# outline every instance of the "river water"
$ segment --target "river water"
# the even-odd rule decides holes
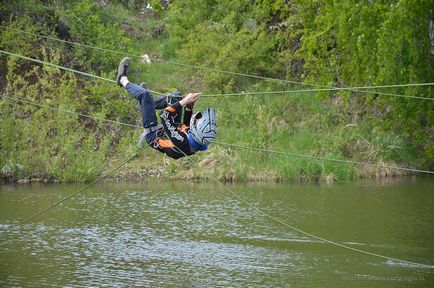
[[[434,287],[434,269],[403,263],[353,251],[313,238],[289,228],[289,225],[332,241],[373,253],[434,266],[434,178],[418,178],[413,179],[378,181],[361,181],[329,185],[299,184],[258,184],[228,185],[229,189],[248,203],[242,203],[226,189],[214,183],[153,182],[136,184],[103,183],[89,189],[22,225],[16,224],[21,220],[78,190],[82,185],[47,185],[39,184],[0,186],[0,286],[5,287],[99,287],[103,286],[120,287],[383,287]],[[277,222],[257,211],[255,207],[284,223]]]

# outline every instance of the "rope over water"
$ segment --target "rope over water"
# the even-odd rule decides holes
[[[356,248],[343,244],[330,240],[324,238],[307,232],[298,228],[288,224],[282,220],[279,219],[273,216],[259,208],[253,205],[242,197],[234,192],[223,183],[216,178],[215,177],[211,177],[213,181],[214,181],[220,185],[234,197],[247,206],[253,209],[264,216],[282,225],[312,238],[346,249],[363,254],[372,256],[388,260],[392,260],[397,262],[404,263],[410,265],[414,265],[423,268],[434,269],[434,266],[400,259],[379,254],[363,250]],[[197,165],[199,164],[190,157],[187,157],[193,164]],[[188,156],[180,149],[176,149],[179,151],[186,156]]]
[[[414,265],[421,268],[425,268],[434,269],[434,266],[414,262],[395,258],[359,249],[343,244],[326,239],[304,231],[285,222],[271,215],[259,208],[251,204],[246,200],[234,192],[216,178],[212,177],[212,179],[220,185],[234,197],[247,206],[253,209],[259,213],[286,227],[308,236],[342,248],[363,254],[373,256],[384,259],[395,261],[406,264]],[[121,168],[137,156],[141,152],[148,146],[144,146],[120,164],[109,171],[94,181],[43,210],[40,211],[32,215],[19,223],[19,224],[23,224],[38,216],[87,189],[99,182],[115,171]],[[68,71],[78,73],[87,76],[115,83],[116,81],[97,76],[58,65],[34,59],[6,51],[0,50],[1,53],[21,58]],[[90,117],[89,115],[74,113],[76,112],[67,111],[51,107],[49,109],[57,110],[66,113],[71,113],[86,117]],[[5,99],[9,99],[21,101],[22,103],[36,105],[32,102],[20,100],[5,96],[2,97]],[[323,157],[307,156],[307,158],[332,161],[332,159]],[[363,164],[360,162],[356,162],[344,160],[333,159],[343,163],[354,164]],[[306,155],[291,153],[292,154],[284,153],[287,155],[302,157],[306,157]],[[256,151],[271,152],[271,150],[267,150],[255,148],[248,148]],[[413,170],[416,172],[427,172],[433,175],[433,171]],[[187,157],[193,164],[197,164],[191,157]],[[105,119],[104,120],[113,123],[118,123],[118,122]],[[225,144],[240,148],[241,146],[230,144]],[[40,107],[50,107],[41,104],[37,104]],[[368,163],[362,163],[365,165],[373,165]],[[103,117],[98,119],[103,121]],[[153,91],[152,92],[159,94],[161,94]],[[186,156],[180,149],[178,149]],[[382,166],[385,167],[390,168],[392,167]],[[374,165],[378,167],[379,165]]]

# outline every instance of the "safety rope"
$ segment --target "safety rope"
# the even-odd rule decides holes
[[[329,91],[353,91],[362,92],[375,95],[382,95],[396,97],[415,99],[424,100],[434,101],[434,97],[427,97],[419,96],[407,95],[392,93],[388,93],[376,91],[362,91],[359,89],[376,88],[384,88],[381,86],[363,86],[359,87],[354,87],[350,88],[344,87],[326,88],[320,89],[304,89],[294,90],[272,91],[246,92],[238,93],[229,93],[209,94],[205,94],[200,97],[213,97],[236,96],[241,96],[264,95],[286,94],[303,93],[307,93]],[[407,84],[407,86],[429,86],[434,85],[434,83],[421,83],[417,84]],[[389,87],[399,87],[397,86],[389,85]]]
[[[132,155],[124,160],[122,163],[105,173],[97,179],[85,186],[73,193],[65,197],[59,201],[38,212],[35,213],[19,223],[18,225],[21,225],[42,214],[58,205],[71,198],[82,192],[87,189],[101,181],[114,172],[121,168],[135,158],[138,154],[144,150],[147,146],[144,146],[137,151]]]
[[[233,75],[253,78],[270,81],[275,81],[282,82],[304,86],[322,87],[325,89],[313,89],[299,90],[296,92],[309,92],[332,91],[336,91],[343,90],[364,93],[389,96],[408,98],[427,100],[433,100],[432,98],[391,93],[363,90],[366,89],[391,88],[403,87],[426,86],[434,85],[434,83],[413,83],[393,85],[368,86],[358,87],[332,87],[324,85],[307,83],[304,82],[273,78],[247,74],[235,72],[208,67],[193,65],[177,62],[165,60],[150,56],[153,61],[191,68],[206,70]],[[83,47],[132,57],[143,58],[143,57],[135,54],[127,53],[80,43],[56,38],[9,27],[0,25],[1,28],[46,39]],[[223,95],[226,96],[273,94],[280,94],[295,93],[293,89],[286,91],[275,91],[274,93],[266,92],[239,93],[217,94],[205,94],[201,97],[215,97]]]
[[[355,165],[368,166],[379,168],[400,170],[417,173],[434,174],[434,171],[425,170],[417,169],[395,166],[383,165],[371,163],[355,161],[338,159],[331,158],[319,156],[315,156],[296,153],[279,151],[272,150],[268,149],[264,149],[253,147],[249,147],[240,145],[214,141],[213,143],[218,145],[231,147],[254,151],[287,156],[296,157],[320,161],[326,161],[347,164]],[[100,117],[97,117],[86,114],[78,113],[73,111],[56,108],[46,105],[34,102],[23,100],[16,98],[4,95],[0,97],[2,98],[20,102],[25,104],[32,105],[75,115],[116,124],[138,129],[142,128],[139,126],[112,120]]]
[[[26,104],[48,109],[74,115],[88,118],[107,122],[119,125],[135,128],[140,128],[140,126],[130,124],[117,121],[101,117],[93,116],[87,114],[79,113],[74,111],[57,108],[51,106],[38,103],[20,99],[15,98],[4,95],[3,94],[0,98],[4,98],[10,100],[20,102]]]
[[[331,91],[340,90],[353,90],[352,88],[340,87],[336,87],[336,88],[318,89],[292,90],[284,91],[256,92],[242,93],[214,94],[204,94],[200,97],[211,97],[234,96],[260,95],[267,94],[277,94],[275,93],[285,94],[307,92]],[[48,62],[32,58],[18,54],[2,50],[0,50],[0,53],[20,58],[60,69],[67,71],[110,82],[117,83],[114,80],[88,73],[66,67]],[[434,100],[434,98],[430,98],[418,96],[413,96],[397,94],[371,91],[356,90],[362,92],[384,95],[391,96],[427,100]],[[423,86],[434,85],[434,83],[419,83],[417,84],[400,84],[402,85],[419,86]],[[382,88],[387,87],[384,85],[382,86],[368,86],[358,87],[359,89],[374,88]],[[157,95],[163,95],[165,94],[160,92],[147,89]],[[398,87],[397,85],[394,86]]]
[[[295,153],[278,151],[271,150],[252,147],[248,147],[235,144],[231,144],[214,141],[213,143],[231,147],[243,149],[260,152],[282,155],[290,156],[294,157],[305,158],[316,160],[334,162],[348,164],[365,166],[369,166],[378,168],[393,169],[407,171],[412,172],[416,172],[430,174],[434,174],[434,171],[430,171],[410,168],[377,164],[364,162],[337,159],[319,156],[314,156]]]
[[[118,83],[114,80],[106,78],[96,75],[84,72],[66,67],[48,62],[28,57],[14,53],[6,51],[0,49],[0,53],[6,54],[12,56],[30,61],[53,67],[64,70],[70,72],[79,74],[93,78],[106,81],[113,83]],[[148,90],[158,95],[162,95],[164,94],[156,91]]]

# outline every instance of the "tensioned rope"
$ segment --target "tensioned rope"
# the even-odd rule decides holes
[[[115,83],[116,83],[116,81],[111,79],[109,79],[99,76],[84,72],[66,67],[40,60],[28,57],[14,53],[2,50],[0,50],[0,54],[1,53],[16,57],[31,61],[45,65],[71,72],[87,76],[93,78],[110,82]],[[159,95],[163,95],[163,93],[160,93],[156,91],[148,90],[154,93]]]
[[[107,177],[108,176],[128,163],[136,157],[140,152],[144,150],[147,146],[145,146],[137,150],[133,155],[132,155],[124,160],[122,163],[105,173],[97,179],[85,186],[73,193],[67,196],[44,209],[40,211],[35,213],[27,218],[21,221],[18,225],[21,225],[42,214],[58,205],[71,198],[82,192],[87,189],[96,184]]]
[[[197,69],[208,70],[223,73],[271,81],[285,82],[305,86],[323,87],[325,89],[309,89],[296,91],[292,90],[284,91],[277,91],[273,93],[266,92],[240,93],[218,94],[205,94],[201,96],[214,97],[224,95],[224,96],[249,95],[274,94],[285,94],[297,92],[308,92],[331,91],[342,90],[372,94],[399,97],[429,100],[433,100],[432,98],[417,96],[405,95],[393,93],[389,93],[374,91],[362,90],[365,89],[390,88],[420,86],[429,86],[434,85],[434,83],[415,83],[392,85],[371,86],[357,87],[332,87],[324,85],[307,83],[303,82],[280,79],[247,74],[200,66],[193,65],[177,62],[164,60],[154,57],[149,57],[154,61]],[[89,45],[80,43],[56,38],[21,30],[0,25],[1,28],[50,40],[98,50],[132,57],[142,58],[142,56],[137,55]]]
[[[254,151],[300,158],[310,159],[312,160],[333,162],[338,163],[365,166],[369,166],[379,168],[401,170],[410,172],[430,174],[434,174],[434,171],[425,170],[410,168],[396,166],[384,165],[377,164],[357,161],[338,159],[331,158],[327,157],[317,156],[308,155],[290,152],[277,151],[268,149],[264,149],[253,147],[249,147],[240,145],[214,141],[213,143],[218,145],[231,147]],[[140,126],[121,122],[112,120],[105,118],[93,116],[86,114],[79,113],[69,110],[62,109],[38,103],[20,99],[7,96],[4,95],[0,97],[1,98],[24,103],[26,104],[49,109],[83,117],[85,117],[97,120],[104,121],[115,124],[129,127],[137,129],[141,128]]]
[[[263,95],[284,94],[305,93],[315,92],[330,91],[353,91],[362,92],[359,90],[353,90],[356,89],[379,88],[383,88],[380,86],[362,86],[358,87],[354,87],[350,88],[344,87],[326,88],[318,89],[302,89],[294,90],[272,91],[249,92],[237,93],[229,93],[209,94],[205,94],[200,97],[213,97],[236,96],[240,96]],[[407,95],[391,93],[387,93],[375,91],[362,91],[370,94],[379,95],[407,98],[414,99],[427,100],[434,101],[434,98],[419,96]],[[434,85],[434,83],[419,83],[418,85],[414,84],[407,84],[407,86],[429,86]],[[387,87],[401,87],[398,85],[390,85]]]
[[[311,84],[288,80],[279,79],[268,77],[247,74],[229,71],[208,67],[192,65],[178,62],[165,60],[149,56],[153,61],[165,63],[190,68],[199,69],[217,72],[239,76],[259,79],[264,80],[284,82],[302,85],[322,87],[322,85],[316,84]],[[77,42],[65,40],[26,31],[20,29],[12,28],[6,26],[0,25],[0,29],[1,28],[22,33],[46,39],[48,40],[61,42],[69,44],[102,51],[107,52],[113,53],[121,55],[135,57],[143,57],[135,54],[121,52],[114,50],[93,46],[84,44]]]
[[[398,262],[417,266],[423,268],[433,269],[434,266],[418,263],[391,257],[359,249],[327,239],[314,235],[291,225],[273,216],[259,208],[251,204],[243,198],[235,193],[220,181],[215,178],[211,178],[215,181],[227,191],[241,202],[263,215],[283,225],[300,233],[336,246],[364,254]],[[144,146],[138,151],[119,165],[109,171],[96,180],[50,206],[32,215],[19,223],[21,224],[25,223],[43,213],[65,201],[78,194],[95,184],[99,182],[115,171],[128,163],[142,151],[147,146]],[[197,164],[194,160],[189,157],[188,158],[192,163]],[[58,110],[64,112],[62,110],[51,107],[50,109]],[[33,102],[26,101],[22,103],[29,104]],[[3,96],[7,99],[14,99],[14,98]],[[109,120],[111,123],[118,122]],[[85,114],[80,114],[80,116],[85,116]],[[105,118],[99,118],[100,121]],[[93,118],[93,117],[89,115],[87,116]],[[45,107],[46,105],[40,106]],[[23,101],[18,99],[17,99],[19,101]]]
[[[115,83],[117,81],[92,74],[73,69],[59,65],[44,61],[32,58],[18,54],[0,49],[0,53],[24,59],[30,61],[53,67],[67,71],[83,75],[97,79]],[[337,87],[336,88],[318,89],[294,90],[283,91],[257,92],[246,93],[218,94],[205,94],[200,97],[233,96],[240,96],[262,94],[287,93],[313,92],[320,91],[347,90],[351,88]],[[434,98],[421,97],[417,96],[410,96],[398,94],[385,93],[389,96],[403,97],[407,98],[427,100],[434,100]],[[408,85],[421,86],[434,85],[434,83],[421,83],[417,84],[406,84]],[[382,86],[370,86],[358,87],[363,89],[367,88],[387,87],[384,85]],[[148,89],[150,91],[158,95],[165,95],[162,93]],[[368,92],[371,93],[378,94],[381,92]],[[399,84],[402,85],[407,85],[405,84]]]
[[[238,148],[243,149],[260,152],[282,155],[290,156],[294,157],[311,159],[316,160],[334,162],[338,163],[347,164],[366,166],[376,167],[377,168],[394,169],[412,172],[417,172],[421,173],[434,174],[434,171],[421,170],[417,169],[401,167],[395,166],[383,165],[371,163],[356,161],[337,159],[319,156],[314,156],[295,153],[289,152],[285,152],[259,148],[242,146],[242,145],[223,143],[216,141],[212,143],[224,145],[230,147]]]
[[[236,145],[234,144],[220,143],[220,145],[224,145],[228,146],[265,152],[278,154],[283,155],[290,155],[288,156],[307,158],[311,159],[329,161],[357,165],[364,165],[373,166],[379,168],[395,169],[421,173],[434,174],[433,170],[431,171],[393,166],[388,166],[368,163],[355,161],[346,160],[342,160],[317,156],[312,156],[294,153],[276,151]],[[50,66],[70,72],[80,74],[109,82],[116,83],[116,81],[84,72],[58,65],[24,56],[6,51],[0,49],[0,53],[2,53],[38,63]],[[156,91],[148,90],[154,93],[162,95],[163,94]],[[95,119],[101,120],[103,119],[96,117],[92,117]],[[77,114],[81,116],[90,117],[87,115],[83,115]],[[119,123],[119,122],[108,120],[114,123]],[[18,100],[24,103],[25,103],[25,100]],[[123,123],[122,125],[131,125],[129,124]],[[42,104],[38,104],[42,107]],[[48,108],[51,109],[56,109],[54,108]],[[14,98],[9,98],[14,100]]]
[[[48,109],[65,113],[74,115],[93,119],[107,122],[119,125],[121,125],[134,128],[140,128],[139,126],[121,122],[101,117],[93,116],[72,111],[59,108],[56,108],[51,106],[38,103],[20,99],[15,98],[3,95],[0,98],[4,98],[10,100],[17,101],[26,104]]]

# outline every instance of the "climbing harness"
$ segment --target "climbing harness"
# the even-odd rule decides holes
[[[142,134],[140,136],[137,145],[138,148],[142,147],[142,144],[145,139],[146,135],[155,131],[161,130],[163,127],[163,125],[161,124],[159,124],[153,127],[145,128]]]

